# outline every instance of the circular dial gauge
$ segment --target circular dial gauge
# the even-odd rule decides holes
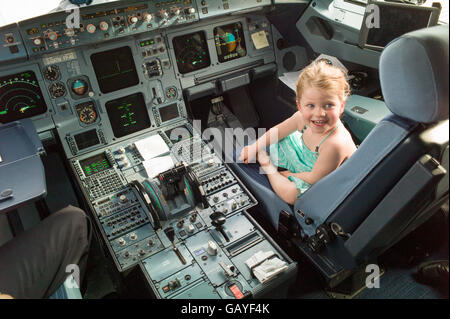
[[[174,87],[170,87],[168,88],[167,88],[165,93],[167,98],[169,99],[173,99],[177,97],[177,89]]]
[[[26,71],[24,72],[2,77],[0,77],[0,123],[5,123],[41,114],[46,112],[47,107],[34,72],[32,71]]]
[[[76,111],[77,111],[80,122],[84,123],[85,124],[91,124],[95,122],[97,118],[97,114],[95,110],[95,106],[94,106],[93,102],[85,102],[87,103],[83,103],[76,106]]]
[[[82,79],[76,79],[71,85],[71,89],[74,94],[81,96],[85,95],[88,90],[88,85],[86,81]]]
[[[54,81],[59,79],[60,75],[60,71],[58,67],[54,65],[50,65],[45,68],[43,72],[45,80]]]
[[[66,89],[63,83],[61,82],[55,82],[51,84],[49,88],[50,93],[53,98],[58,98],[63,97],[66,93]]]

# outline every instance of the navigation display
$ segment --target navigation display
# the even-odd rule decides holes
[[[151,126],[151,124],[146,107],[144,97],[142,93],[136,93],[131,95],[110,101],[105,104],[106,108],[111,124],[113,132],[115,137],[119,138],[147,128]]]
[[[101,153],[101,154],[94,156],[84,160],[82,160],[79,162],[84,173],[86,177],[100,172],[110,168],[112,167],[110,162],[107,159],[104,153]]]
[[[202,69],[207,67],[211,65],[210,57],[207,45],[205,33],[202,31],[188,34],[182,36],[174,37],[172,41],[173,43],[178,69],[181,74],[183,74]]]
[[[32,70],[19,73],[0,77],[0,123],[6,123],[44,113],[48,110],[45,102],[35,74]]]
[[[240,58],[247,55],[247,51],[245,46],[245,42],[244,33],[242,30],[242,24],[238,22],[214,28],[214,40],[216,43],[217,58],[218,57],[221,63],[229,61]]]
[[[223,63],[229,61],[246,56],[247,53],[246,50],[245,40],[242,27],[242,24],[239,22],[214,28],[214,32],[215,44],[219,62]]]
[[[102,93],[107,93],[130,87],[138,84],[139,80],[132,54],[131,48],[127,46],[97,53],[91,55],[91,60],[97,79],[100,89]]]

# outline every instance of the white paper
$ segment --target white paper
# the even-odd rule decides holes
[[[153,178],[157,176],[159,174],[174,167],[174,164],[172,160],[171,156],[163,156],[161,157],[157,157],[150,159],[144,161],[143,164],[149,178]]]
[[[266,33],[267,32],[263,30],[252,34],[251,33],[251,37],[256,49],[258,50],[269,46],[269,43],[267,39]]]
[[[160,135],[156,134],[156,135],[151,136],[141,140],[137,141],[134,143],[137,149],[145,161],[147,160],[169,152],[169,148]]]
[[[273,251],[269,251],[265,252],[259,251],[245,261],[245,262],[250,269],[253,269],[253,273],[258,280],[262,283],[266,282],[273,278],[278,274],[286,270],[287,268],[286,262],[282,261],[277,257],[272,258],[268,260],[265,260],[269,257],[274,255]],[[252,268],[259,263],[264,260],[264,262],[254,268]]]
[[[280,260],[280,259],[276,257],[269,260],[267,260],[260,265],[254,268],[253,272],[256,278],[262,283],[266,282],[270,280],[276,276],[278,274],[286,270],[288,267],[286,266],[286,262]]]
[[[296,86],[298,79],[299,76],[301,72],[301,70],[298,71],[285,73],[281,76],[278,78],[284,83],[291,89],[295,92],[296,92]]]

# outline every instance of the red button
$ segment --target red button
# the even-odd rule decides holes
[[[235,299],[242,299],[244,296],[240,290],[237,286],[238,285],[233,285],[228,288],[232,291],[233,295],[237,298]]]

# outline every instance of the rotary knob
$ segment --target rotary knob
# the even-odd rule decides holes
[[[168,19],[169,15],[166,10],[161,10],[159,13],[160,17],[163,19]]]
[[[191,14],[195,14],[196,12],[195,8],[191,7],[192,8],[188,8],[188,13]]]
[[[68,37],[72,37],[76,34],[75,33],[74,29],[70,28],[66,29],[65,30],[65,35]]]
[[[51,32],[49,32],[47,36],[48,36],[48,38],[52,41],[56,41],[58,37],[57,33],[53,31]]]
[[[96,29],[95,25],[91,24],[87,25],[86,28],[87,32],[93,34],[96,30]]]
[[[136,16],[132,16],[129,18],[129,22],[132,24],[136,24],[138,22],[138,18]]]
[[[191,224],[190,224],[186,226],[186,229],[188,233],[193,233],[195,231],[195,227]]]
[[[121,195],[120,195],[119,199],[121,203],[126,203],[128,200],[127,196],[123,194]]]
[[[109,28],[109,24],[107,22],[103,21],[101,22],[100,22],[99,26],[100,30],[105,31],[107,31]]]
[[[152,21],[153,17],[153,15],[148,13],[144,15],[144,20],[148,23],[150,23]]]
[[[42,39],[40,38],[36,38],[33,40],[33,44],[37,46],[40,46],[42,43]]]
[[[175,7],[170,9],[172,10],[171,11],[174,16],[179,16],[180,14],[181,13],[179,8]]]

